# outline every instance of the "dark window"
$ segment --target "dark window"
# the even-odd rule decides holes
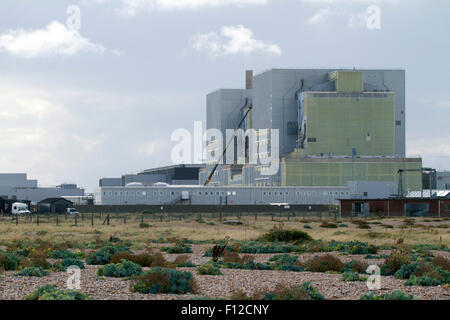
[[[369,193],[365,192],[362,194],[366,197],[369,195],[367,194]]]
[[[396,120],[395,123],[397,126],[401,126],[401,121],[400,120]]]
[[[307,142],[316,142],[316,138],[309,138],[308,137]]]
[[[287,125],[287,131],[288,135],[297,135],[298,133],[298,127],[296,122],[288,122]]]

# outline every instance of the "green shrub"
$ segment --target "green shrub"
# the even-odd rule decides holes
[[[140,228],[148,228],[151,226],[147,223],[143,222],[142,221],[139,225]]]
[[[441,256],[437,256],[432,260],[432,264],[436,267],[441,267],[445,270],[450,271],[450,260]]]
[[[298,261],[298,256],[286,254],[281,254],[283,255],[276,255],[269,259],[269,261],[272,261],[281,264],[287,264],[291,265]]]
[[[360,277],[359,273],[357,272],[344,272],[342,275],[341,280],[344,281],[366,281],[367,279],[367,277]]]
[[[86,263],[90,265],[104,265],[109,263],[110,262],[113,255],[118,252],[131,252],[131,251],[128,247],[122,246],[114,246],[110,245],[101,248],[95,252],[89,255],[86,260]]]
[[[275,288],[274,292],[268,293],[265,295],[264,300],[324,300],[323,296],[318,290],[318,289],[313,286],[308,282],[304,282],[300,287],[295,287],[285,288],[280,285]]]
[[[381,274],[384,275],[393,275],[404,265],[410,264],[411,263],[411,259],[408,253],[407,253],[400,251],[396,251],[392,253],[385,259],[383,266],[382,264],[381,269]]]
[[[322,251],[337,251],[344,252],[350,254],[373,254],[377,253],[378,247],[376,246],[370,245],[366,242],[354,241],[345,242],[331,241],[325,246],[325,250]]]
[[[164,251],[170,254],[176,254],[191,253],[193,252],[191,247],[190,246],[180,245],[176,245],[178,246],[167,247],[163,247],[159,249],[162,251]]]
[[[427,272],[420,276],[412,275],[410,277],[404,284],[405,285],[434,286],[436,286],[450,283],[450,272],[445,270],[440,267],[434,268],[434,270]]]
[[[153,253],[149,253],[145,252],[140,254],[134,254],[127,252],[116,252],[111,259],[110,263],[119,263],[124,259],[138,264],[143,267],[166,267],[171,268],[175,266],[165,259],[163,255],[159,252]]]
[[[77,266],[81,269],[85,269],[85,266],[82,260],[70,258],[67,258],[60,262],[60,270],[65,271],[68,267],[73,266]]]
[[[18,267],[20,263],[20,258],[13,253],[9,252],[3,253],[5,252],[0,252],[0,267],[7,271],[10,270],[17,270]]]
[[[309,225],[304,225],[303,227],[306,229],[311,229],[313,228]]]
[[[135,263],[123,259],[120,263],[112,264],[108,264],[98,269],[97,274],[99,276],[114,277],[118,278],[125,277],[129,277],[135,275],[141,275],[143,271],[141,266]]]
[[[199,275],[220,275],[222,274],[219,267],[215,266],[215,264],[210,262],[208,262],[198,267],[197,268],[196,270]]]
[[[413,300],[413,296],[412,295],[408,295],[399,290],[396,290],[391,293],[387,294],[382,294],[377,296],[372,292],[369,293],[364,295],[359,299],[362,300]]]
[[[50,250],[48,254],[49,259],[50,258],[59,259],[65,259],[69,258],[73,259],[77,259],[81,258],[81,254],[79,255],[77,255],[77,254],[65,249],[61,249],[63,250]]]
[[[272,228],[269,232],[263,235],[259,238],[260,241],[277,242],[303,241],[312,240],[312,238],[305,232],[297,230],[285,230],[280,226],[281,227],[276,227]]]
[[[167,293],[170,294],[183,294],[189,292],[195,292],[196,286],[192,273],[178,271],[174,269],[168,269],[158,267],[146,272],[139,276],[132,278],[132,291],[147,294]]]
[[[360,274],[365,273],[368,267],[368,264],[362,261],[354,260],[351,261],[346,263],[345,266],[344,271],[349,272],[356,272]]]
[[[402,265],[399,270],[398,270],[394,273],[394,277],[398,278],[399,279],[408,279],[419,270],[419,263],[417,262],[413,262],[415,263],[406,264]]]
[[[189,262],[189,257],[186,255],[178,255],[174,261],[174,263],[176,266],[177,267],[194,267],[197,266],[190,261]]]
[[[338,226],[341,227],[346,228],[349,226],[346,224],[339,224]]]
[[[337,224],[325,221],[319,226],[322,228],[338,228]]]
[[[301,252],[304,250],[303,247],[295,245],[284,245],[276,244],[264,245],[258,244],[252,243],[254,244],[246,244],[242,245],[240,252],[243,253],[261,254],[262,253],[282,253],[297,252]]]
[[[73,290],[58,290],[55,286],[48,284],[40,287],[32,293],[26,296],[25,300],[89,300],[90,298],[86,295],[79,291]]]
[[[30,268],[26,268],[17,273],[16,272],[16,276],[24,276],[39,277],[43,277],[49,275],[50,273],[49,271],[45,270],[41,267],[28,267]]]
[[[313,258],[306,262],[306,265],[308,269],[314,272],[324,272],[331,271],[342,272],[344,268],[344,265],[340,259],[333,255],[329,254],[322,256],[317,256]]]

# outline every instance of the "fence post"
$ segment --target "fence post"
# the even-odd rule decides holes
[[[126,224],[126,216],[124,216],[124,224]]]
[[[290,221],[290,212],[287,213],[287,217],[288,219],[286,220]]]
[[[110,216],[108,213],[107,218],[107,225],[111,224],[110,223]]]
[[[141,219],[141,223],[145,222],[144,221],[144,216],[142,214]]]
[[[39,215],[37,215],[37,217],[36,222],[39,227]]]
[[[92,214],[91,217],[91,226],[94,226],[94,214]]]
[[[18,215],[16,215],[16,225],[18,225]]]
[[[78,218],[77,220],[77,215],[75,215],[75,226],[77,226],[77,222]]]
[[[56,215],[56,224],[58,227],[59,223],[59,217],[60,216]]]
[[[271,217],[271,221],[274,221],[274,214],[272,212]]]

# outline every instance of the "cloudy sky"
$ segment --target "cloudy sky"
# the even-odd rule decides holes
[[[0,172],[27,172],[30,178],[39,179],[41,185],[54,185],[64,182],[75,182],[93,192],[100,177],[114,177],[152,167],[170,164],[170,154],[174,143],[170,141],[171,132],[179,127],[193,130],[194,120],[205,120],[205,94],[218,88],[238,88],[244,86],[244,69],[252,69],[258,73],[270,68],[406,68],[407,104],[407,154],[422,155],[425,165],[450,170],[450,53],[449,20],[450,4],[448,0],[141,0],[1,0],[0,5]],[[367,8],[373,4],[381,8],[381,29],[368,29],[367,24]]]

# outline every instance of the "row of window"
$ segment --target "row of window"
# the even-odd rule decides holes
[[[147,196],[147,191],[113,191],[104,191],[103,194],[105,196],[143,196]],[[198,191],[197,194],[201,196],[202,195],[220,195],[225,196],[223,195],[232,196],[230,195],[236,196],[238,192],[234,191],[215,191],[217,192],[211,191]],[[275,196],[280,196],[285,195],[287,196],[291,193],[288,191],[264,191],[263,194],[265,196],[272,196],[272,194]],[[321,192],[311,191],[298,191],[294,194],[297,196],[319,196]],[[335,191],[333,195],[349,195],[348,190],[347,192],[341,191],[342,192]],[[323,191],[323,196],[332,196],[334,192],[330,191]],[[169,193],[173,196],[181,193],[178,191],[173,191]],[[161,196],[165,195],[165,192],[159,191],[159,195]],[[154,191],[152,196],[157,196],[158,192]],[[151,196],[151,191],[148,195]]]

